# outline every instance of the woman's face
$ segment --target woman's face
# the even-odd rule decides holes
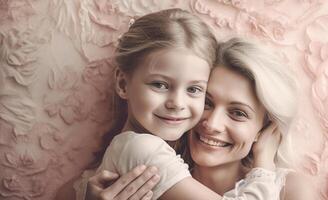
[[[205,104],[205,111],[199,123],[188,137],[190,147],[190,151],[192,158],[196,165],[207,167],[211,167],[239,162],[250,152],[253,143],[263,125],[263,121],[265,113],[265,109],[258,100],[256,96],[252,85],[249,79],[240,74],[220,66],[213,69],[208,85],[207,96]]]

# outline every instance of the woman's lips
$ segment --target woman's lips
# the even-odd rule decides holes
[[[227,147],[232,145],[232,144],[218,139],[216,138],[211,137],[204,135],[200,135],[200,134],[196,132],[195,134],[196,134],[198,140],[202,143],[208,146],[215,147]]]

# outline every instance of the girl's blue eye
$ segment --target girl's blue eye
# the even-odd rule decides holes
[[[150,84],[151,86],[161,90],[165,90],[169,88],[168,84],[164,82],[151,82]]]
[[[195,96],[200,95],[204,93],[202,88],[198,86],[192,86],[187,88],[187,92]]]
[[[200,88],[194,87],[190,87],[186,90],[191,93],[195,93],[201,90],[198,89]]]

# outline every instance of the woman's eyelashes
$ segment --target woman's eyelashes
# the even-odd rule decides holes
[[[230,116],[233,120],[239,121],[243,122],[241,121],[247,121],[245,120],[249,119],[249,115],[247,114],[248,113],[240,109],[236,108],[231,108],[228,112]]]
[[[205,99],[204,110],[208,110],[214,107],[214,106],[211,100],[207,97]]]
[[[245,110],[235,107],[227,107],[229,117],[233,120],[241,122],[245,121],[250,118],[249,114]],[[205,100],[204,108],[205,110],[209,110],[214,109],[215,106],[211,99],[210,99],[206,97]]]

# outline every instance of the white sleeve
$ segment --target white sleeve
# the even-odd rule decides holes
[[[242,200],[279,200],[281,190],[284,185],[286,175],[289,174],[287,170],[281,171],[283,170],[275,171],[277,172],[267,170],[262,168],[253,168],[246,176],[246,178],[236,183],[235,188],[231,191],[225,194],[223,199],[226,200],[237,200],[235,199]]]
[[[168,145],[164,140],[156,136],[148,134],[139,134],[131,132],[127,132],[115,137],[108,152],[107,151],[104,157],[107,161],[103,160],[102,169],[106,169],[108,167],[114,168],[117,173],[121,175],[126,173],[135,167],[142,164],[149,166],[157,166],[160,177],[160,181],[153,189],[153,199],[157,199],[166,191],[175,184],[187,177],[191,176],[187,165],[180,156],[176,154],[175,150]],[[114,151],[115,157],[111,154],[110,150]]]

